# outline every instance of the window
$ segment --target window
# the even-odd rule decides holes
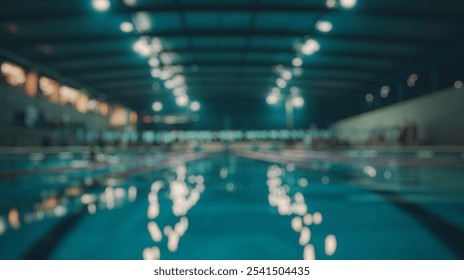
[[[110,118],[110,124],[114,126],[119,126],[126,125],[127,123],[127,116],[128,116],[127,112],[128,111],[121,107],[116,107],[112,112]]]
[[[17,87],[23,86],[26,81],[26,76],[25,72],[23,68],[15,64],[13,64],[9,62],[3,62],[0,68],[2,75],[4,79],[9,85]]]
[[[93,99],[92,99],[88,101],[87,106],[88,104],[87,109],[88,111],[98,113],[98,109],[99,103],[97,100]]]
[[[88,107],[89,99],[87,95],[83,93],[80,93],[77,99],[76,104],[76,110],[82,113],[86,113],[88,109]]]
[[[58,103],[59,99],[59,85],[56,81],[44,76],[41,76],[39,80],[39,86],[41,94],[52,103]]]
[[[75,105],[80,94],[79,91],[73,88],[66,86],[61,86],[59,90],[60,96],[60,104],[65,105],[69,104],[74,105]]]
[[[38,76],[36,72],[29,72],[27,75],[25,85],[25,91],[27,95],[32,96],[36,96],[38,87]]]
[[[136,112],[131,112],[130,115],[130,123],[132,124],[136,124],[137,122],[138,117]]]
[[[106,116],[110,113],[109,112],[110,109],[108,104],[104,102],[101,102],[97,108],[99,109],[99,113],[104,116]]]

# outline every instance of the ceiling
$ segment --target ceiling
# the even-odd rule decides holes
[[[158,38],[163,48],[161,68],[165,64],[177,67],[178,74],[185,77],[185,87],[190,100],[208,102],[218,108],[227,107],[224,100],[246,100],[263,103],[276,84],[280,69],[289,69],[293,75],[281,92],[287,92],[293,87],[305,100],[334,101],[352,96],[363,95],[374,85],[380,84],[400,72],[413,67],[435,54],[457,44],[464,28],[464,0],[394,0],[376,1],[358,0],[353,8],[344,8],[340,5],[334,8],[326,7],[326,0],[237,0],[229,1],[207,0],[110,0],[111,6],[107,11],[95,11],[91,0],[72,1],[0,0],[0,47],[44,65],[65,77],[71,79],[137,111],[149,111],[154,100],[173,100],[173,90],[165,87],[165,81],[152,77],[148,57],[141,55],[133,50],[134,44],[143,36]],[[301,46],[309,38],[318,41],[320,49],[311,55],[301,55]],[[315,27],[318,21],[329,21],[333,27],[330,32],[322,32]],[[120,29],[123,22],[135,24],[135,30],[126,33]],[[294,67],[291,60],[300,56],[303,61],[302,67]]]

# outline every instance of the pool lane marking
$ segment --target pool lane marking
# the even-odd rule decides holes
[[[449,158],[412,158],[412,154],[410,158],[403,158],[397,159],[393,158],[371,157],[364,157],[360,158],[352,157],[337,153],[331,152],[312,152],[300,151],[287,150],[283,151],[258,151],[256,152],[242,151],[238,154],[247,154],[245,155],[256,154],[255,159],[262,157],[269,159],[273,157],[279,159],[283,158],[294,161],[309,160],[316,160],[326,162],[328,161],[340,163],[348,163],[352,164],[355,161],[360,164],[367,162],[371,164],[384,165],[393,164],[401,166],[413,166],[419,164],[424,165],[437,166],[453,164],[454,165],[464,165],[464,159],[459,157]]]
[[[78,212],[64,217],[63,217],[61,221],[56,224],[37,241],[21,255],[20,260],[46,260],[50,258],[51,254],[64,238],[69,231],[85,216],[86,212],[82,210]]]
[[[89,161],[89,164],[85,166],[81,166],[53,167],[46,167],[38,169],[28,170],[17,170],[4,172],[0,172],[0,179],[10,179],[21,176],[44,173],[49,173],[56,174],[68,172],[74,172],[86,170],[98,169],[102,169],[110,166],[128,164],[132,163],[143,162],[147,160],[154,159],[154,154],[149,156],[145,155],[144,156],[140,156],[129,158],[124,159],[115,164],[108,162],[100,162],[96,163]],[[166,156],[178,156],[179,152],[167,153]],[[155,154],[156,155],[160,154]]]
[[[82,209],[75,213],[64,217],[62,221],[55,225],[51,230],[46,233],[19,258],[23,260],[44,260],[49,259],[53,252],[60,244],[59,244],[72,229],[87,213],[83,207]],[[177,161],[181,160],[184,162],[189,162],[204,158],[206,154],[202,153],[190,153],[181,155],[174,159],[170,158],[159,163],[143,168],[135,168],[125,171],[123,175],[130,175],[148,171],[167,167],[173,164]]]
[[[427,229],[439,240],[459,259],[464,259],[464,230],[460,227],[452,223],[445,220],[438,215],[417,204],[410,201],[398,194],[392,191],[382,190],[370,190],[381,195],[391,203],[404,211],[404,212],[408,213]]]
[[[388,201],[410,215],[427,229],[447,248],[459,259],[464,259],[464,230],[458,226],[441,218],[441,217],[426,209],[426,208],[409,201],[396,192],[387,190],[382,190],[366,187],[365,190],[376,193],[383,196]],[[266,157],[259,157],[247,154],[241,156],[258,160],[276,163],[284,161],[284,157],[279,160],[274,157],[270,157],[267,161]],[[302,167],[309,167],[295,161],[290,162],[301,168]]]

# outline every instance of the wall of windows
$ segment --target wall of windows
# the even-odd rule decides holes
[[[39,80],[39,85],[41,96],[47,99],[48,100],[52,103],[58,103],[59,101],[59,86],[58,82],[54,80],[47,77],[42,76]]]
[[[26,81],[26,75],[25,70],[21,67],[15,64],[8,62],[3,62],[0,67],[1,73],[4,80],[10,85],[16,87],[23,87]]]
[[[27,95],[31,97],[43,98],[54,104],[71,107],[81,113],[91,113],[100,115],[108,118],[111,125],[116,126],[123,126],[129,124],[137,124],[137,114],[134,112],[130,112],[125,108],[121,106],[113,106],[106,102],[92,98],[80,89],[72,87],[68,85],[62,84],[58,81],[50,77],[42,75],[36,71],[27,69],[19,65],[6,61],[0,61],[1,82],[15,88],[19,88]]]

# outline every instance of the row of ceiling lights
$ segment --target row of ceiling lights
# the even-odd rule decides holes
[[[274,105],[284,98],[282,95],[281,90],[287,87],[289,79],[292,79],[293,75],[298,76],[302,74],[301,66],[303,65],[303,57],[311,55],[320,50],[320,45],[314,38],[308,38],[302,45],[298,47],[297,54],[292,60],[293,72],[280,65],[276,66],[276,71],[279,76],[276,80],[276,85],[268,95],[266,101],[269,105]],[[339,5],[344,8],[351,8],[355,6],[357,0],[326,0],[326,8],[334,8]],[[304,104],[304,99],[299,94],[299,89],[295,87],[290,87],[290,94],[287,98],[291,98],[291,102],[294,107],[302,107]],[[333,25],[330,21],[320,20],[316,22],[315,27],[319,32],[328,33],[333,29]]]
[[[339,5],[345,8],[351,8],[355,6],[357,1],[358,0],[326,0],[326,6],[329,8],[334,8],[338,6],[336,5]],[[110,7],[110,1],[108,0],[93,0],[92,4],[96,10],[101,11],[105,11],[109,9]],[[137,0],[123,0],[124,3],[129,6],[133,6],[136,4]]]
[[[411,73],[406,80],[406,85],[411,88],[415,86],[419,78],[418,74],[414,73]],[[380,90],[379,94],[381,98],[388,98],[391,90],[390,86],[386,85],[385,85],[380,88]],[[373,104],[375,98],[374,94],[370,93],[367,93],[364,98],[367,103],[369,104]],[[463,88],[463,84],[461,80],[456,80],[453,85],[454,89],[459,89]]]
[[[198,111],[200,108],[200,103],[197,101],[189,102],[186,90],[185,77],[181,74],[184,68],[180,65],[172,65],[172,61],[175,54],[171,53],[165,52],[161,40],[155,37],[141,36],[133,45],[133,50],[140,55],[148,58],[148,65],[152,68],[150,73],[153,78],[161,80],[165,88],[172,90],[175,97],[176,104],[180,107],[189,106],[192,111]],[[120,28],[122,32],[129,33],[135,30],[139,33],[147,33],[151,27],[150,18],[144,13],[137,13],[132,22],[127,21],[120,23]],[[111,5],[109,0],[93,0],[92,3],[95,9],[102,12],[108,10]],[[161,102],[157,101],[152,106],[153,110],[157,112],[161,111],[163,107]],[[131,6],[135,4],[136,0],[124,0],[124,4]],[[155,90],[159,88],[159,84],[156,82],[153,86]]]
[[[158,38],[141,37],[133,46],[134,51],[143,56],[150,56],[148,63],[152,68],[151,75],[155,78],[159,78],[165,81],[165,88],[172,89],[176,99],[177,106],[187,106],[189,103],[185,88],[185,78],[180,75],[175,75],[182,66],[170,67],[171,57],[169,53],[162,53],[163,48]],[[276,70],[280,76],[276,81],[277,86],[271,92],[266,99],[267,104],[276,104],[282,99],[281,90],[285,88],[293,75],[291,71],[279,65]],[[302,73],[300,68],[303,64],[302,55],[311,55],[320,50],[320,45],[316,40],[309,38],[299,49],[299,53],[292,61],[295,74]],[[326,8],[336,8],[338,5],[344,8],[353,8],[356,4],[357,0],[326,0]],[[304,105],[304,99],[298,95],[298,89],[291,86],[290,91],[292,102],[295,107],[300,107]],[[323,20],[316,21],[315,27],[318,31],[326,33],[331,31],[334,28],[331,22]],[[111,5],[109,0],[93,0],[92,5],[98,11],[105,11],[109,9]],[[120,24],[120,29],[126,33],[134,32],[134,25],[130,22],[124,22]],[[408,78],[406,84],[410,87],[414,87],[418,79],[418,75],[413,73]],[[387,98],[391,90],[389,86],[385,85],[380,90],[380,97]],[[199,102],[195,101],[189,104],[192,111],[197,111],[201,108]],[[373,103],[374,97],[373,93],[368,93],[365,97],[366,103]],[[161,102],[155,102],[153,105],[153,110],[159,112],[163,107]],[[126,5],[131,6],[136,5],[136,0],[122,0]],[[458,80],[454,84],[455,89],[460,89],[463,87],[462,82]],[[159,68],[160,64],[160,60],[165,65],[163,69]],[[144,25],[143,20],[136,20],[140,25]],[[151,40],[151,44],[147,43]],[[136,28],[140,31],[141,28]]]

